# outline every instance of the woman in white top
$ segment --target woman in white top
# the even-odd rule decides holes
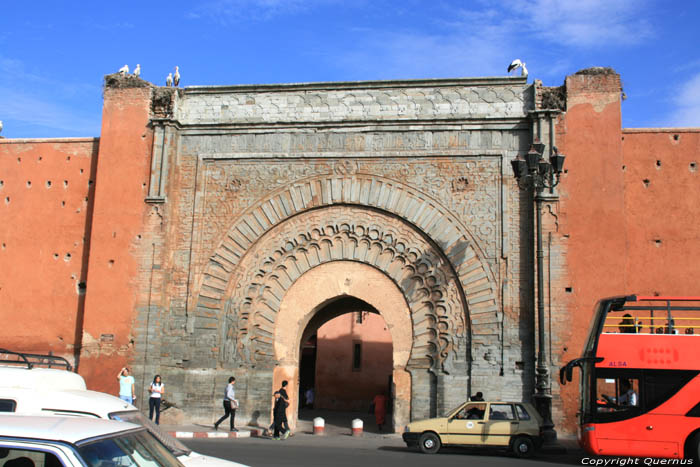
[[[149,411],[149,419],[153,420],[153,415],[155,410],[155,423],[159,425],[160,408],[163,392],[164,394],[164,385],[161,381],[160,375],[156,375],[153,380],[150,386]]]

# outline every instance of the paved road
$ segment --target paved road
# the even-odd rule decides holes
[[[462,467],[466,465],[481,466],[510,466],[515,465],[530,466],[581,465],[581,459],[586,455],[581,451],[570,448],[567,452],[547,453],[539,453],[534,459],[518,459],[501,452],[455,448],[444,448],[436,455],[427,455],[406,449],[405,445],[398,437],[382,436],[377,435],[354,438],[348,435],[320,437],[305,434],[301,434],[285,440],[278,441],[262,438],[202,440],[198,439],[180,440],[197,452],[235,461],[255,467],[276,466],[309,466],[368,467],[373,466],[390,467],[394,466],[407,467],[417,466]]]

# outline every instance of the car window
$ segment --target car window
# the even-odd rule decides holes
[[[63,465],[55,455],[51,453],[34,450],[29,450],[10,448],[0,448],[0,467],[60,467]]]
[[[9,399],[0,399],[0,412],[14,412],[16,408],[16,401]]]
[[[79,446],[79,452],[89,467],[112,467],[116,466],[123,467],[135,466],[144,467],[168,467],[175,466],[182,467],[182,465],[153,435],[146,431],[124,434],[87,443]]]
[[[515,420],[515,415],[512,404],[497,404],[491,403],[489,411],[489,420]]]
[[[459,419],[463,419],[480,420],[484,418],[484,414],[486,409],[486,404],[482,403],[471,403],[468,404],[458,412],[454,418]]]
[[[517,404],[516,407],[517,414],[519,419],[522,420],[530,420],[531,418],[524,406]]]

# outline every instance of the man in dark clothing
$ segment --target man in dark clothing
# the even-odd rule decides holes
[[[273,411],[273,417],[274,431],[273,436],[275,440],[279,440],[284,421],[286,420],[286,403],[282,397],[279,391],[274,392],[275,401]]]
[[[286,409],[289,405],[289,398],[286,389],[288,382],[287,380],[283,380],[281,384],[281,388],[279,390],[280,397],[284,402],[283,423],[284,433],[283,437],[284,439],[288,438],[290,434],[290,430],[286,414]]]

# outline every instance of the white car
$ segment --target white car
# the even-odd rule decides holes
[[[0,361],[0,413],[24,415],[54,415],[68,417],[90,417],[131,422],[145,427],[169,449],[185,467],[246,467],[245,465],[194,452],[179,441],[168,434],[146,417],[134,406],[114,396],[96,391],[87,390],[84,379],[76,373],[62,369],[48,368],[37,368],[34,364]],[[26,360],[31,362],[32,358],[28,356]],[[47,359],[57,357],[42,356]]]
[[[183,467],[176,457],[145,428],[134,424],[108,420],[48,416],[44,417],[0,415],[0,463],[5,467],[85,467]]]

